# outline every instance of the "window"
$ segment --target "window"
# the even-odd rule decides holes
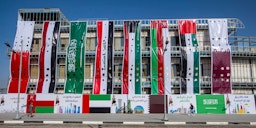
[[[114,50],[117,51],[122,51],[123,49],[124,44],[124,40],[123,37],[114,37]]]
[[[96,45],[95,47],[96,43],[96,37],[88,37],[86,41],[86,51],[95,51]]]

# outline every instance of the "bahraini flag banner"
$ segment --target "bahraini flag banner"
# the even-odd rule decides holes
[[[17,27],[16,34],[14,42],[13,50],[11,54],[10,71],[10,79],[9,84],[7,90],[8,93],[18,93],[18,90],[19,78],[21,78],[20,83],[20,93],[25,93],[27,92],[27,88],[29,81],[30,75],[29,71],[30,59],[30,51],[33,37],[35,21],[18,21],[17,23]],[[20,66],[22,66],[21,69],[21,76],[19,76],[20,74]]]

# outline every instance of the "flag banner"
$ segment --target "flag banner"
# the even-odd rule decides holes
[[[113,21],[98,21],[97,24],[97,44],[95,60],[95,67],[93,89],[93,94],[111,94],[112,92],[112,88],[113,80],[112,82],[113,76],[113,30]]]
[[[168,113],[170,113],[175,114],[173,113],[182,114],[187,114],[189,111],[190,104],[192,104],[196,109],[196,95],[169,95],[168,98]],[[196,114],[196,110],[195,108],[195,112]]]
[[[164,94],[164,89],[167,93],[171,93],[171,61],[170,44],[170,40],[168,34],[168,24],[167,20],[154,20],[150,23],[151,43],[151,94],[157,95],[161,94],[160,95]]]
[[[56,48],[53,49],[53,44],[55,45],[57,44],[54,44],[56,40],[54,38],[54,34],[57,34],[58,33],[59,23],[54,22],[56,21],[51,21],[49,22],[44,22],[42,33],[42,44],[39,57],[39,79],[36,92],[39,93],[53,93],[54,89],[54,85],[51,90],[50,88],[50,84],[53,83],[55,86],[55,77],[52,78],[52,75],[56,76],[55,75],[56,61]],[[50,66],[54,66],[55,64],[55,68]],[[56,33],[54,31],[55,28]],[[51,70],[52,68],[53,70],[53,71]],[[51,52],[53,51],[54,53]],[[54,72],[53,74],[51,73]]]
[[[196,37],[196,20],[179,20],[178,23],[179,27],[180,45],[182,47],[181,50],[181,94],[189,94],[200,93],[200,56],[198,43]]]
[[[51,80],[49,89],[49,93],[54,93],[55,88],[56,74],[56,70],[57,54],[57,46],[59,38],[60,26],[60,22],[56,22],[55,25],[53,32],[52,48],[51,63]]]
[[[224,95],[196,95],[196,110],[198,114],[225,114],[225,108]]]
[[[54,101],[53,96],[54,98],[55,94],[28,94],[27,99],[27,113],[29,113],[29,107],[31,103],[33,104],[34,108],[33,113],[54,113]]]
[[[14,43],[13,50],[11,55],[10,70],[10,79],[7,91],[9,93],[18,93],[19,89],[18,91],[19,78],[21,78],[20,83],[20,93],[26,93],[30,75],[29,76],[30,55],[30,51],[33,37],[35,21],[18,21],[17,24],[17,29],[15,38]],[[22,66],[21,69],[21,74],[19,73],[20,68],[20,64]],[[22,55],[22,59],[21,57]]]
[[[208,19],[209,29],[209,33],[211,45],[212,55],[211,59],[212,79],[212,83],[211,85],[212,89],[212,93],[226,94],[230,94],[231,92],[231,84],[230,80],[231,74],[231,48],[229,44],[228,43],[228,28],[227,19],[210,19],[209,21]]]
[[[84,89],[84,74],[85,48],[86,37],[87,27],[86,29],[87,26],[86,22],[71,22],[70,27],[70,39],[69,44],[67,49],[66,64],[66,76],[65,89],[65,93],[73,93],[82,94]]]
[[[111,111],[111,95],[109,94],[103,94],[101,95],[90,95],[89,108],[90,106],[90,113],[110,113]]]
[[[124,37],[124,54],[123,58],[122,77],[122,94],[141,94],[141,57],[140,38],[140,21],[124,21],[124,33],[123,31]]]

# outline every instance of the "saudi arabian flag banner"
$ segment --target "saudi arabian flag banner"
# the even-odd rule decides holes
[[[160,95],[164,94],[164,89],[167,93],[171,93],[171,74],[170,76],[171,70],[171,63],[170,42],[168,35],[168,24],[167,20],[153,20],[155,21],[151,21],[150,25],[151,41],[151,94],[158,95],[156,94]]]
[[[141,94],[141,57],[140,38],[140,26],[139,22],[141,21],[124,21],[124,54],[122,72],[122,94]]]
[[[84,82],[84,54],[85,50],[86,32],[86,22],[71,22],[70,29],[70,40],[69,45],[67,49],[67,55],[66,59],[67,65],[66,69],[67,77],[65,87],[65,93],[76,93],[80,94],[83,92]]]
[[[196,20],[179,20],[178,25],[179,23],[180,46],[181,44],[182,49],[181,50],[182,55],[181,58],[181,94],[191,94],[200,93],[200,76],[200,56],[198,43],[196,37]]]

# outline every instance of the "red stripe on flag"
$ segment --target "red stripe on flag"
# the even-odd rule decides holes
[[[128,70],[129,66],[128,67],[129,63],[129,35],[127,25],[128,25],[127,23],[129,22],[125,22],[124,25],[124,49],[123,62],[122,81],[122,94],[128,94],[128,81],[129,83],[128,78],[129,80],[128,74],[129,74]]]
[[[40,68],[39,66],[40,69],[39,70],[40,74],[39,72],[39,79],[37,87],[37,93],[42,93],[43,83],[44,85],[44,78],[45,80],[44,76],[45,72],[44,74],[44,59],[45,53],[46,43],[46,39],[47,31],[49,24],[49,22],[44,22],[43,34],[42,45],[40,53],[39,64]]]
[[[194,20],[179,20],[178,22],[180,34],[184,34],[188,33],[192,34],[196,34],[196,21]]]
[[[102,33],[103,23],[104,22],[100,21],[98,22],[97,23],[97,33],[98,41],[98,45],[96,49],[96,55],[95,66],[96,66],[95,70],[94,85],[94,94],[100,94],[101,77],[101,54],[102,38]]]
[[[82,113],[89,113],[90,112],[89,105],[89,95],[83,95],[82,106]]]
[[[41,107],[42,106],[47,107],[52,106],[53,108],[54,104],[54,101],[36,101],[34,106],[40,106]]]
[[[20,57],[20,52],[12,52],[11,57],[11,76],[10,83],[8,89],[8,93],[17,93],[18,91],[18,87],[19,73]]]
[[[26,93],[29,79],[29,67],[30,55],[29,51],[25,51],[27,52],[22,52],[22,67],[21,80],[20,93]]]
[[[158,53],[158,94],[164,94],[164,79],[163,77],[164,75],[163,60],[164,62],[163,57],[163,44],[162,29],[163,25],[162,27],[162,21],[158,21],[157,30],[157,37]]]

